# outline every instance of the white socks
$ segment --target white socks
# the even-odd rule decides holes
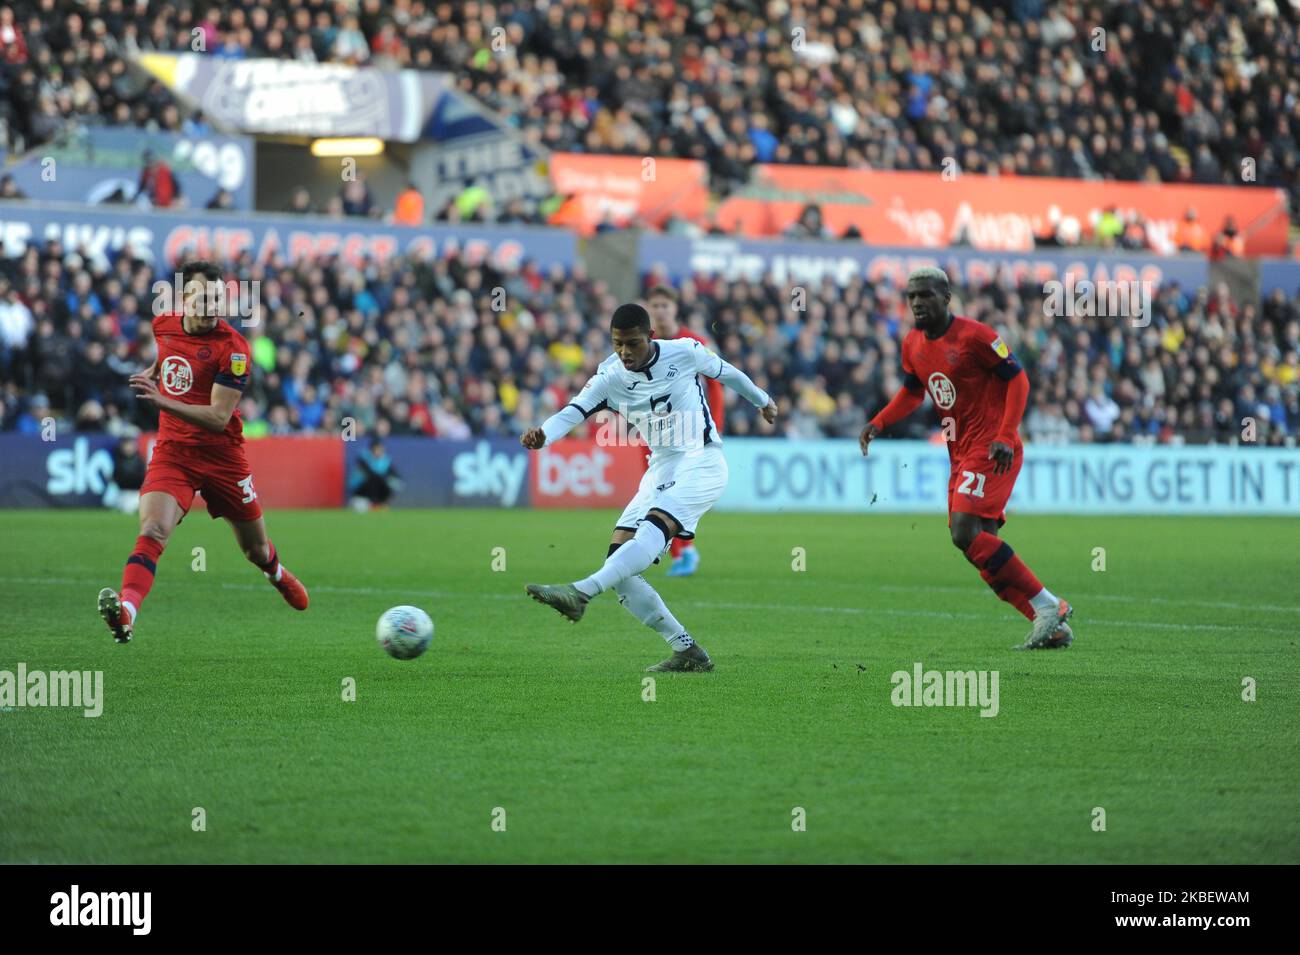
[[[692,645],[693,641],[680,623],[667,608],[659,594],[641,575],[637,574],[621,582],[615,587],[620,603],[642,623],[658,632],[676,650],[683,650]]]
[[[575,582],[574,586],[585,595],[592,597],[612,588],[650,567],[667,545],[667,541],[661,529],[650,521],[642,521],[634,537],[621,545],[608,557],[600,570],[585,579]]]
[[[1032,606],[1037,614],[1047,614],[1057,612],[1059,605],[1059,599],[1047,589],[1043,588],[1037,595],[1029,598]]]

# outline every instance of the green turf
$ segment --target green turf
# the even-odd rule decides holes
[[[285,560],[312,589],[312,609],[298,615],[242,560],[225,525],[196,515],[177,530],[131,646],[115,646],[93,609],[99,587],[116,586],[134,535],[134,519],[106,513],[5,513],[0,520],[0,668],[104,670],[106,706],[97,720],[63,708],[0,711],[0,862],[1232,862],[1300,862],[1300,519],[1014,518],[1005,535],[1047,583],[1078,606],[1076,646],[1061,653],[1012,653],[1028,625],[991,595],[947,540],[942,516],[709,515],[701,527],[702,572],[690,580],[648,576],[718,662],[712,675],[658,675],[655,702],[642,702],[644,667],[665,655],[663,642],[604,595],[576,627],[525,597],[523,583],[574,580],[602,559],[614,515],[605,512],[273,512],[269,526]],[[919,661],[928,668],[999,671],[1000,714],[986,719],[970,708],[894,708],[890,675]],[[425,606],[438,625],[432,651],[410,663],[386,658],[371,635],[379,612],[400,602]],[[193,547],[206,547],[206,572],[191,570]],[[343,678],[356,679],[357,702],[341,701]],[[192,808],[206,810],[207,831],[191,831]],[[1242,701],[1243,677],[1257,681],[1257,702]],[[791,570],[793,547],[806,549],[806,572]],[[806,810],[806,832],[791,831],[794,806]],[[505,808],[506,832],[491,830],[493,807]],[[507,570],[493,572],[493,547],[505,547]],[[1092,831],[1093,807],[1105,808],[1106,832]],[[1094,547],[1106,548],[1106,572],[1093,571]]]

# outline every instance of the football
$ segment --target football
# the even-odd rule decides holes
[[[376,630],[376,638],[383,649],[392,657],[402,660],[412,659],[423,654],[430,644],[435,626],[427,613],[416,607],[403,605],[390,608],[379,619]]]

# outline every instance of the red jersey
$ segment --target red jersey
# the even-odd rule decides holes
[[[707,402],[710,413],[718,430],[722,429],[724,403],[724,388],[721,381],[704,376]],[[712,351],[712,346],[705,338],[690,331],[683,325],[679,324],[678,339],[693,339]]]
[[[213,330],[202,335],[184,332],[181,315],[164,313],[153,320],[153,330],[157,342],[158,384],[162,393],[184,404],[210,405],[213,383],[243,391],[248,384],[250,349],[244,337],[225,321],[219,321]],[[243,444],[242,421],[237,408],[221,433],[206,430],[165,410],[160,411],[159,442],[169,441],[181,444]]]
[[[1021,367],[1006,345],[993,329],[967,317],[955,316],[945,333],[933,340],[916,328],[909,332],[902,342],[902,364],[905,387],[914,392],[924,388],[934,402],[942,419],[952,417],[954,424],[954,440],[948,442],[951,461],[960,461],[975,453],[986,457],[989,444],[997,439],[1005,408],[1008,382],[1021,371]],[[1018,433],[1011,435],[1013,451],[1021,449],[1022,444]]]

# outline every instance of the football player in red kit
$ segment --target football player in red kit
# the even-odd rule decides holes
[[[997,533],[1005,521],[1005,507],[1022,464],[1023,448],[1017,432],[1029,391],[1026,374],[996,332],[984,324],[949,312],[951,294],[947,275],[937,268],[922,268],[910,274],[906,297],[915,318],[915,328],[905,336],[902,346],[903,387],[863,431],[859,443],[865,456],[871,439],[921,406],[927,391],[942,416],[951,419],[955,432],[949,443],[951,474],[948,489],[949,526],[952,540],[1001,600],[1011,604],[1033,622],[1033,629],[1019,649],[1049,649],[1069,646],[1074,638],[1067,622],[1074,609],[1047,589]]]
[[[677,319],[677,298],[674,290],[667,286],[657,285],[648,292],[647,303],[655,338],[668,340],[680,338],[689,338],[697,341],[707,348],[713,348],[712,343],[684,327]],[[674,537],[669,545],[673,561],[666,576],[690,576],[697,571],[699,564],[699,555],[693,540]],[[703,383],[710,415],[720,433],[723,425],[724,389],[720,381],[706,378]]]
[[[221,269],[211,262],[193,261],[181,266],[183,313],[162,313],[153,320],[157,359],[147,371],[130,376],[130,384],[139,397],[159,407],[159,432],[139,498],[140,533],[125,566],[120,593],[105,587],[98,597],[98,611],[119,643],[130,641],[140,609],[154,581],[156,565],[174,528],[189,511],[196,491],[201,491],[211,517],[227,519],[246,558],[259,568],[294,609],[306,610],[309,596],[300,582],[279,562],[274,544],[269,539],[243,446],[242,422],[236,407],[248,382],[250,349],[245,338],[221,317],[225,297]]]

